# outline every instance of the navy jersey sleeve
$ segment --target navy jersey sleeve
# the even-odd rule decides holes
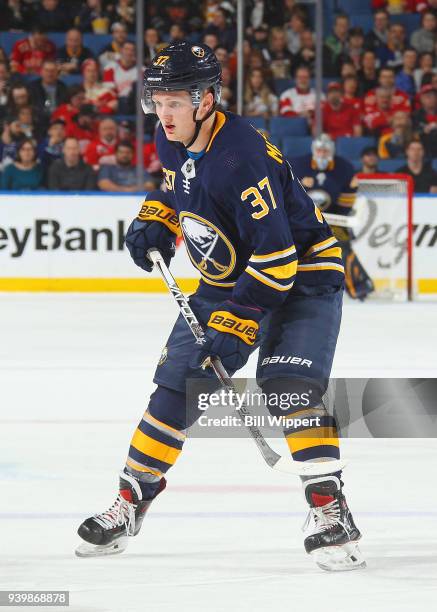
[[[355,202],[356,194],[358,183],[355,177],[355,171],[353,166],[346,160],[342,158],[336,158],[338,170],[338,179],[341,186],[341,191],[339,195],[337,204],[339,208],[338,212],[341,214],[349,214],[349,213]]]
[[[238,231],[245,244],[250,244],[252,253],[244,270],[239,277],[233,291],[233,298],[236,302],[247,305],[254,305],[265,310],[275,308],[283,302],[294,283],[297,267],[297,256],[289,221],[286,214],[280,168],[276,168],[265,156],[257,155],[240,162],[233,172],[227,176],[223,187],[222,194],[226,207],[232,211]]]

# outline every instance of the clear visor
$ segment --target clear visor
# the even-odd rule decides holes
[[[149,84],[145,84],[143,90],[141,100],[141,104],[144,114],[156,114],[156,106],[153,97],[153,93],[166,93],[170,94],[174,91],[185,91],[183,90],[167,90],[164,88],[160,89],[156,87],[151,87]],[[199,105],[201,100],[202,94],[207,88],[196,87],[186,91],[191,95],[191,105],[197,108]],[[221,90],[219,86],[214,89],[214,96],[216,105],[220,102],[220,96]],[[182,99],[179,101],[183,103],[188,103],[188,98]]]

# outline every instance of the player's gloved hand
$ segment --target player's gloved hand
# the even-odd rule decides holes
[[[192,355],[190,362],[191,368],[199,368],[209,356],[219,356],[226,370],[234,372],[242,367],[247,361],[253,349],[259,329],[259,323],[264,315],[263,311],[255,307],[244,306],[230,301],[225,301],[219,305],[215,311],[211,313],[207,326],[205,335],[206,341],[204,345]]]
[[[159,190],[155,190],[148,193],[137,218],[132,222],[127,231],[125,242],[132,258],[137,265],[149,273],[153,268],[153,264],[147,257],[148,249],[155,248],[159,250],[167,266],[175,253],[176,237],[181,235],[178,219],[174,209],[169,206],[169,195]]]
[[[147,256],[148,249],[155,248],[159,250],[167,266],[175,253],[176,236],[170,232],[165,225],[156,221],[142,221],[138,219],[134,219],[127,231],[125,242],[131,256],[134,261],[139,267],[148,272],[152,272],[153,264]]]

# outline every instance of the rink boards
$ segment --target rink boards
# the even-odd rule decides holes
[[[123,244],[124,235],[130,222],[140,208],[141,195],[129,195],[93,193],[77,195],[49,192],[10,194],[0,194],[0,291],[87,291],[156,292],[164,291],[165,287],[156,273],[147,275],[133,264]],[[383,202],[379,202],[360,231],[355,245],[357,253],[377,285],[382,286],[389,281],[401,285],[405,282],[407,265],[406,238],[406,214],[404,201],[394,198],[385,198]],[[437,195],[418,195],[414,197],[413,265],[415,290],[419,296],[437,294]],[[171,266],[184,291],[193,291],[197,285],[198,277],[183,248],[179,248]]]

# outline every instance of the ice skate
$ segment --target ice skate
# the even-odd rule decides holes
[[[327,571],[347,571],[366,567],[366,563],[359,549],[358,544],[361,534],[354,522],[342,491],[342,484],[340,480],[333,476],[307,480],[304,484],[305,497],[310,506],[310,510],[303,529],[308,527],[312,517],[314,524],[314,528],[311,534],[304,539],[305,551],[313,556],[318,566]]]
[[[76,549],[75,554],[80,557],[93,557],[120,554],[127,548],[129,537],[135,536],[139,533],[145,514],[154,498],[143,501],[140,485],[136,479],[122,471],[120,475],[119,493],[114,503],[108,510],[87,519],[79,526],[78,533],[84,542]],[[166,487],[166,480],[162,478],[155,497]]]

